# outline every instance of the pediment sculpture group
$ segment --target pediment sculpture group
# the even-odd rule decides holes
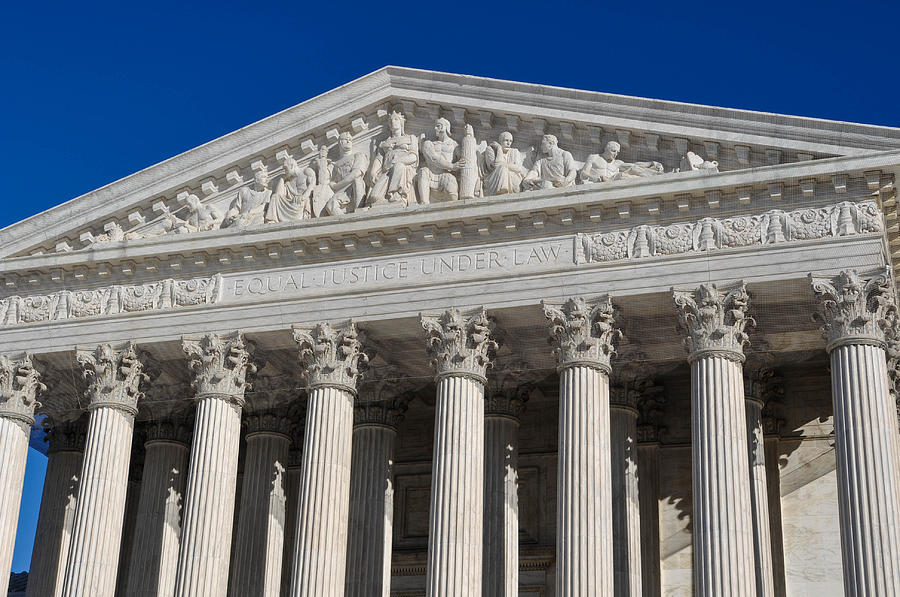
[[[194,194],[187,195],[182,213],[166,212],[161,233],[181,234],[223,228],[241,228],[270,223],[292,222],[390,205],[406,206],[478,197],[499,196],[531,190],[557,188],[658,175],[665,172],[662,164],[654,161],[630,163],[619,159],[620,144],[614,141],[607,142],[601,154],[590,154],[582,165],[567,151],[559,147],[557,137],[549,133],[542,136],[538,155],[529,161],[529,152],[515,148],[513,134],[504,130],[494,142],[476,141],[472,127],[467,124],[461,141],[452,138],[450,121],[442,117],[435,121],[433,138],[406,133],[404,114],[395,110],[388,115],[388,136],[376,144],[373,154],[355,149],[353,137],[348,131],[338,135],[338,159],[330,159],[327,145],[321,145],[315,158],[301,166],[289,153],[283,157],[283,172],[272,188],[266,166],[257,167],[252,185],[242,187],[223,215],[215,206],[205,204]],[[718,164],[687,151],[675,172],[718,172]],[[117,240],[138,236],[120,234],[103,240]]]

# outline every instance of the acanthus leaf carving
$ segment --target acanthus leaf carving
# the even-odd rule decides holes
[[[684,336],[685,346],[692,361],[707,354],[711,353],[735,360],[744,361],[744,346],[750,343],[745,329],[755,327],[755,321],[747,313],[749,306],[750,296],[742,282],[732,287],[721,290],[714,284],[701,284],[698,288],[690,290],[673,290],[674,303],[678,312],[678,329]]]
[[[305,372],[308,391],[320,387],[336,387],[355,395],[357,391],[357,382],[368,364],[369,356],[364,350],[364,340],[354,321],[350,320],[346,324],[336,327],[326,322],[322,322],[310,327],[294,326],[293,336],[298,345],[300,362]]]
[[[886,268],[872,273],[865,277],[855,270],[845,270],[830,278],[816,277],[810,274],[811,285],[818,302],[814,320],[819,323],[829,351],[843,344],[864,343],[885,346],[886,332],[893,333],[898,315],[890,271]]]
[[[623,335],[618,326],[619,315],[609,296],[604,296],[587,300],[582,297],[570,298],[563,302],[541,301],[544,313],[549,322],[550,340],[557,358],[559,368],[582,365],[601,369],[608,374],[611,370],[611,359],[616,355],[616,345]]]
[[[485,389],[485,415],[504,416],[517,419],[524,410],[525,406],[536,386],[536,382],[546,373],[538,371],[522,359],[508,358],[497,359],[491,371]]]
[[[498,346],[494,338],[495,324],[483,308],[465,312],[452,308],[438,314],[420,314],[421,324],[426,334],[426,348],[438,378],[446,376],[465,376],[470,377],[482,383],[486,383],[486,371],[489,366]]]
[[[47,388],[41,381],[41,376],[34,365],[32,355],[27,353],[18,359],[6,354],[0,354],[0,417],[11,419],[16,422],[24,429],[29,428],[34,422],[34,411],[41,406],[36,398],[38,394]]]
[[[241,330],[226,336],[212,333],[196,338],[182,337],[182,346],[189,359],[189,367],[193,373],[192,386],[198,399],[211,396],[219,397],[229,401],[238,406],[243,406],[245,391],[250,387],[249,378],[256,373],[257,366],[253,361],[254,345],[246,341]]]
[[[101,344],[92,349],[76,349],[76,358],[82,369],[83,376],[88,382],[87,396],[91,410],[103,407],[116,408],[134,416],[138,413],[137,404],[144,395],[142,387],[150,378],[144,371],[144,365],[133,342],[129,342],[120,347],[115,347],[110,344]]]

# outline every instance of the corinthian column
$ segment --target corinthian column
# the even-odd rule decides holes
[[[46,387],[40,382],[40,375],[33,367],[31,355],[27,354],[16,360],[4,354],[0,356],[0,464],[0,532],[0,595],[5,595],[8,589],[15,538],[23,485],[30,430],[34,420],[33,415],[37,404],[35,395]]]
[[[243,480],[232,576],[228,594],[235,597],[252,596],[267,597],[280,597],[286,500],[285,479],[292,423],[287,417],[274,413],[258,413],[246,417],[246,445]]]
[[[855,596],[900,595],[900,449],[894,408],[889,391],[885,351],[885,327],[889,322],[896,324],[898,318],[890,274],[882,270],[865,279],[851,269],[831,279],[811,278],[812,287],[819,301],[818,317],[821,322],[831,360],[832,389],[845,594]],[[887,330],[896,338],[897,328],[895,324]]]
[[[659,461],[660,437],[664,430],[660,423],[663,415],[662,407],[665,401],[662,387],[648,385],[643,387],[637,402],[639,413],[637,424],[638,480],[638,491],[640,502],[640,524],[641,560],[642,580],[641,585],[643,597],[660,597],[661,593],[659,506]]]
[[[299,343],[300,361],[306,372],[308,398],[297,516],[297,547],[294,555],[291,591],[292,597],[338,597],[344,592],[350,495],[350,474],[352,447],[353,407],[360,368],[368,362],[353,320],[337,329],[324,322],[310,328],[294,328],[294,338]]]
[[[68,556],[78,490],[78,483],[81,470],[85,443],[85,427],[82,423],[54,424],[49,436],[49,448],[46,474],[34,543],[26,597],[59,597],[62,592],[66,562]]]
[[[614,592],[613,545],[609,388],[610,362],[621,334],[616,327],[616,312],[609,296],[594,299],[572,298],[560,304],[543,303],[544,312],[550,323],[550,333],[557,359],[560,378],[560,394],[557,507],[557,597],[612,596]]]
[[[623,384],[612,387],[610,392],[612,501],[615,590],[616,597],[642,597],[641,535],[637,441],[637,401],[640,394],[639,385],[632,381],[628,381]]]
[[[377,399],[357,402],[354,411],[354,418],[350,496],[350,516],[345,597],[388,597],[390,593],[393,504],[393,465],[398,426],[407,407],[406,402],[398,398],[378,399],[367,392],[365,397]]]
[[[481,597],[482,593],[484,448],[484,397],[485,371],[496,345],[492,338],[492,323],[482,308],[465,314],[454,308],[439,314],[422,314],[420,318],[427,337],[427,350],[436,371],[437,391],[429,525],[426,593],[428,597]]]
[[[137,509],[133,545],[128,573],[127,596],[154,597],[173,594],[175,583],[181,532],[181,507],[186,483],[189,455],[190,429],[183,421],[175,420],[152,422],[146,429],[145,455]]]
[[[768,507],[769,494],[767,486],[766,450],[762,417],[767,387],[774,373],[770,368],[760,368],[746,372],[744,381],[745,391],[745,410],[749,461],[752,517],[754,536],[755,568],[758,597],[775,597],[774,572],[772,550],[771,528]]]
[[[78,350],[76,356],[90,382],[87,393],[90,415],[69,557],[67,561],[63,595],[67,597],[112,597],[115,590],[127,490],[134,417],[137,413],[137,402],[143,396],[139,387],[146,378],[134,344],[129,343],[119,350],[107,344],[101,345],[92,351]]]
[[[750,500],[750,487],[742,365],[744,359],[743,348],[748,341],[744,329],[753,322],[746,314],[750,298],[743,284],[722,292],[714,285],[705,284],[693,291],[674,291],[674,299],[679,315],[679,327],[684,336],[691,366],[693,514],[693,538],[695,591],[699,597],[756,597],[756,579],[754,571],[754,536]]]
[[[519,433],[520,416],[533,388],[526,362],[507,362],[494,368],[486,386],[485,413],[484,533],[483,564],[484,595],[500,597],[514,597],[518,595],[519,561],[518,472]]]
[[[241,416],[248,375],[255,373],[256,367],[251,361],[251,352],[240,331],[227,336],[209,334],[197,339],[184,338],[182,344],[193,373],[193,386],[197,403],[183,516],[181,547],[179,554],[175,593],[179,597],[221,597],[227,590],[238,460]]]

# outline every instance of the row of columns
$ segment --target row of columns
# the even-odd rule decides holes
[[[174,429],[149,442],[135,541],[149,556],[135,559],[127,573],[129,594],[220,595],[231,579],[232,594],[281,595],[286,513],[283,487],[289,440],[278,419],[251,421],[234,571],[229,572],[241,415],[248,375],[253,373],[252,351],[239,332],[228,336],[209,335],[183,342],[191,366],[197,406],[190,455]],[[658,448],[650,441],[638,448],[637,410],[629,388],[611,396],[609,379],[619,333],[618,313],[609,297],[544,303],[560,374],[556,595],[641,595],[641,582],[658,582],[658,567],[641,560],[640,516],[655,516],[640,494],[653,475],[637,475],[637,466],[658,467]],[[336,328],[324,323],[294,330],[309,393],[298,489],[289,595],[384,595],[388,591],[392,502],[390,479],[399,409],[382,403],[366,407],[354,430],[357,382],[367,356],[353,322]],[[486,370],[494,354],[493,323],[483,309],[465,313],[453,309],[421,317],[437,385],[427,579],[428,596],[470,596],[515,594],[517,584],[516,407],[513,396],[499,407],[485,408]],[[767,530],[766,451],[757,394],[745,391],[742,365],[750,327],[749,296],[742,284],[724,289],[705,285],[673,294],[691,368],[695,588],[698,595],[774,595],[773,562]],[[885,342],[898,326],[893,292],[886,274],[863,279],[855,272],[843,272],[834,279],[812,280],[831,360],[845,590],[854,595],[900,594],[900,449],[886,367]],[[76,354],[89,380],[89,419],[69,540],[49,532],[56,569],[64,569],[61,591],[44,594],[112,596],[116,582],[133,423],[146,375],[135,345],[115,349],[107,345]],[[30,357],[0,359],[0,487],[4,504],[19,504],[28,434],[41,382]],[[18,507],[0,511],[0,565],[8,568]],[[183,516],[178,526],[176,502],[159,503],[159,490],[176,492],[184,484]]]

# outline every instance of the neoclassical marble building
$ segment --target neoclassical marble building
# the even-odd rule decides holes
[[[0,231],[0,578],[9,575],[28,442],[49,457],[28,589],[32,597],[434,596],[900,596],[900,437],[895,399],[900,343],[894,256],[900,251],[895,177],[900,169],[900,130],[388,67]]]

